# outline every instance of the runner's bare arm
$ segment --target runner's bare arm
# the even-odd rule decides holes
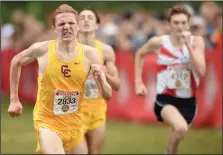
[[[192,61],[192,65],[193,67],[200,77],[203,77],[204,76],[206,71],[205,58],[205,54],[204,52],[205,48],[205,44],[203,38],[199,36],[194,36],[193,43],[195,44],[192,44],[192,45],[188,43],[186,44],[188,48]]]
[[[101,69],[100,70],[100,76],[101,78],[95,80],[97,84],[97,86],[98,86],[103,98],[106,100],[109,100],[111,98],[112,94],[112,89],[110,85],[108,83],[105,76],[103,71],[102,68],[102,64],[101,64],[99,56],[98,57],[96,49],[89,46],[86,48],[85,49],[85,54],[86,56],[90,61],[92,65],[97,64],[95,65],[100,65]]]
[[[144,62],[144,58],[148,53],[152,53],[158,51],[156,50],[160,49],[161,43],[161,37],[154,37],[149,40],[141,47],[139,49],[136,53],[135,56],[135,82],[137,83],[141,83],[142,81],[142,70]]]
[[[10,99],[13,100],[17,100],[18,98],[18,88],[19,80],[21,72],[21,68],[24,64],[25,65],[29,64],[33,62],[39,57],[43,54],[42,47],[43,49],[43,44],[42,42],[40,43],[35,43],[32,45],[27,49],[26,49],[15,56],[13,58],[11,62],[10,73]],[[44,44],[46,44],[45,42]]]
[[[111,46],[107,45],[105,45],[103,50],[106,70],[107,70],[106,77],[107,80],[110,85],[114,90],[118,91],[120,87],[120,82],[118,74],[118,71],[115,65],[115,55],[114,51]]]

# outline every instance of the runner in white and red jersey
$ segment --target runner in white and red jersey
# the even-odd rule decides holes
[[[135,61],[135,89],[137,95],[146,95],[147,91],[145,86],[142,81],[142,70],[144,57],[149,53],[155,52],[158,56],[157,69],[158,67],[157,82],[157,94],[154,109],[156,116],[159,121],[163,121],[170,125],[171,131],[166,153],[169,154],[176,154],[180,142],[186,133],[196,113],[196,90],[199,85],[199,78],[205,75],[206,68],[205,64],[204,47],[205,47],[203,38],[199,36],[192,36],[189,31],[189,25],[190,15],[186,8],[182,6],[175,6],[170,9],[168,20],[169,20],[170,31],[169,35],[157,36],[152,38],[146,43],[136,52]]]

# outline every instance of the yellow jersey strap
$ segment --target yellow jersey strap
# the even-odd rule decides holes
[[[78,55],[77,60],[85,62],[84,61],[84,55],[85,57],[84,51],[83,44],[82,44],[77,41],[75,41],[75,42],[77,46]]]
[[[52,57],[53,59],[54,54],[56,51],[56,40],[50,40],[49,44],[48,45],[48,61],[51,62]]]
[[[96,48],[98,53],[101,60],[101,63],[104,64],[104,62],[103,55],[104,57],[103,52],[103,47],[102,49],[103,43],[101,41],[97,40],[96,41]]]

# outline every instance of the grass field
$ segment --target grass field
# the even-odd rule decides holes
[[[164,153],[165,148],[169,130],[166,126],[158,126],[151,124],[141,124],[129,123],[121,122],[109,121],[107,125],[107,132],[104,149],[103,153],[108,154],[119,154],[117,153],[126,154],[160,154]],[[22,116],[17,118],[10,118],[7,112],[8,104],[8,100],[4,100],[1,105],[2,109],[1,110],[1,153],[20,154],[28,154],[35,153],[36,141],[36,136],[35,132],[33,128],[32,113],[33,106],[29,105],[24,105],[24,110]],[[222,154],[222,138],[218,130],[210,129],[191,129],[185,138],[180,147],[180,154]]]

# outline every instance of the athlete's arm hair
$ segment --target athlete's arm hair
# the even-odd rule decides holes
[[[99,80],[101,81],[95,80],[97,85],[98,86],[103,98],[106,100],[109,100],[111,98],[112,94],[112,89],[111,87],[106,80],[106,78],[103,80]],[[90,61],[91,64],[98,64],[102,66],[102,65],[100,61],[100,59],[95,48],[88,46],[85,45],[86,49],[85,47],[85,52],[87,57]]]
[[[106,76],[106,78],[108,82],[114,90],[118,91],[120,87],[120,80],[118,75],[118,71],[115,64],[116,59],[115,57],[115,53],[112,47],[108,45],[104,44],[103,55],[104,53],[105,66],[107,71]]]
[[[190,52],[189,51],[192,61],[192,65],[193,69],[197,72],[200,77],[203,77],[204,76],[206,71],[205,54],[204,49],[205,51],[205,46],[204,39],[200,36],[193,36],[193,41],[192,45],[188,45],[188,48]]]
[[[34,43],[27,49],[26,49],[15,56],[13,58],[11,62],[10,73],[10,99],[18,99],[18,88],[19,80],[21,72],[21,67],[24,65],[30,64],[30,63],[34,62],[37,58],[43,54],[43,53],[40,48],[42,48],[43,43]]]
[[[149,40],[141,47],[139,49],[136,53],[135,56],[135,82],[142,82],[142,69],[144,62],[144,58],[148,53],[152,53],[158,51],[156,50],[160,49],[161,43],[161,37],[154,37]]]

